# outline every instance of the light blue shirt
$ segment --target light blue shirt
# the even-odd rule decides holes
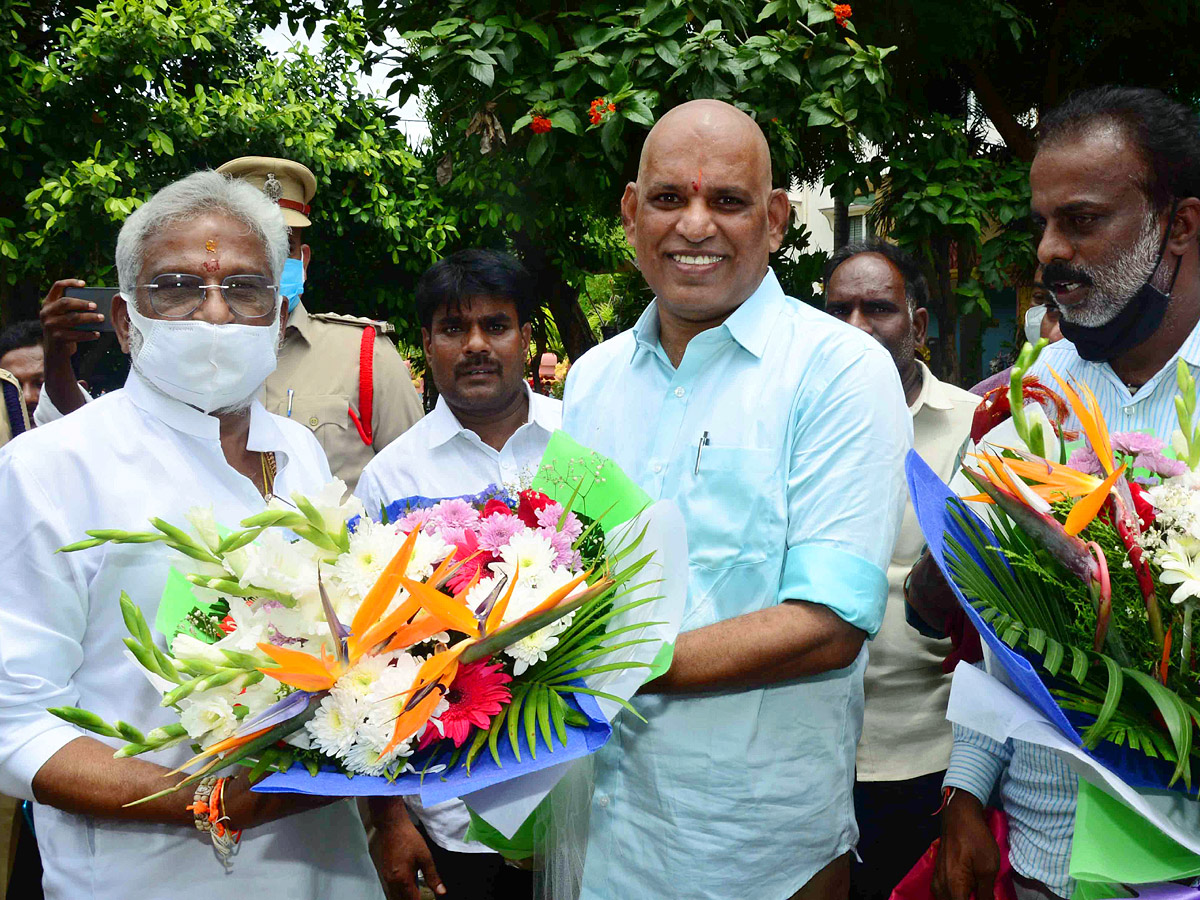
[[[1010,822],[1010,860],[1016,872],[1041,882],[1063,898],[1071,896],[1075,887],[1068,873],[1077,795],[1077,778],[1060,758],[1044,747],[1014,740],[1001,744],[979,733],[954,725],[955,741],[944,785],[966,789],[985,803],[999,780],[1001,801]],[[1177,358],[1183,357],[1194,377],[1200,378],[1200,326],[1196,327],[1170,362],[1136,391],[1131,392],[1106,362],[1092,362],[1082,359],[1071,342],[1062,340],[1045,348],[1030,373],[1058,394],[1061,390],[1048,371],[1051,367],[1063,379],[1087,384],[1095,395],[1109,432],[1147,432],[1169,441],[1172,431],[1178,427],[1174,405]],[[1066,429],[1079,430],[1080,424],[1072,413],[1065,422]]]
[[[672,498],[681,508],[689,532],[689,594],[682,630],[695,629],[792,599],[824,604],[871,636],[880,628],[887,596],[886,572],[904,503],[903,458],[912,441],[911,420],[893,361],[882,347],[861,332],[785,295],[770,271],[757,290],[721,325],[693,337],[677,370],[659,343],[657,304],[652,302],[634,328],[588,352],[572,369],[566,386],[564,428],[582,443],[612,458],[655,499]],[[849,668],[757,689],[681,697],[639,695],[634,703],[648,723],[623,715],[598,759],[582,898],[683,896],[724,900],[751,892],[762,900],[787,898],[858,840],[852,801],[855,749],[862,725],[864,650]]]

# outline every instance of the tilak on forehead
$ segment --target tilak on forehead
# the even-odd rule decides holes
[[[216,237],[210,237],[205,242],[204,248],[206,253],[212,255],[203,264],[204,270],[209,273],[220,271],[220,262],[218,252],[218,243]]]
[[[693,180],[692,185],[693,191],[697,193],[701,192],[702,182],[702,168],[698,166],[698,171],[697,178]]]

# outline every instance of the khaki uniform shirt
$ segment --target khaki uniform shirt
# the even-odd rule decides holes
[[[24,427],[17,431],[29,430],[30,425],[29,416],[24,404],[22,390],[19,380],[11,373],[4,369],[0,369],[0,382],[6,383],[7,387],[0,385],[0,447],[12,439],[14,431],[14,423],[10,418],[6,393],[11,393],[11,389],[15,387],[15,395]]]
[[[889,594],[883,626],[869,646],[869,661],[865,676],[865,707],[863,733],[857,750],[856,776],[859,781],[902,781],[946,770],[953,741],[950,723],[945,718],[952,676],[941,673],[941,664],[950,649],[950,641],[925,638],[906,623],[903,583],[926,544],[909,501],[888,569]],[[913,419],[914,449],[944,481],[948,481],[956,471],[979,397],[935,378],[926,366],[918,361],[923,377],[921,393],[910,408]]]
[[[289,317],[275,372],[264,383],[264,404],[270,412],[290,418],[310,428],[326,453],[331,471],[353,491],[364,466],[381,450],[425,414],[404,360],[386,335],[392,331],[390,325],[363,318],[325,314],[309,314],[300,302]],[[348,412],[352,408],[359,415],[360,351],[364,327],[377,327],[378,333],[374,342],[372,444],[365,444]],[[289,388],[292,392],[289,411]]]

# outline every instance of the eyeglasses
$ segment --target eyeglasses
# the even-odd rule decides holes
[[[208,289],[217,288],[221,291],[224,301],[233,313],[242,318],[260,318],[274,313],[277,300],[277,286],[264,276],[249,274],[229,275],[218,284],[206,284],[199,276],[187,274],[162,274],[147,284],[139,285],[146,293],[152,309],[163,318],[186,318],[203,304]]]

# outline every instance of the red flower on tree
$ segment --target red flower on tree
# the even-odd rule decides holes
[[[543,116],[538,115],[533,116],[529,127],[535,134],[542,134],[550,131],[553,127],[550,118]]]
[[[836,4],[833,8],[836,23],[840,26],[844,27],[847,21],[852,15],[852,7],[848,4]]]
[[[488,665],[485,659],[459,668],[445,696],[449,706],[440,716],[441,730],[431,722],[422,734],[418,745],[422,749],[443,737],[451,739],[457,747],[461,747],[474,727],[485,729],[489,727],[492,719],[512,697],[509,690],[505,685],[513,679],[501,670],[502,666],[498,664]]]
[[[589,119],[592,125],[596,125],[600,123],[606,115],[616,111],[616,107],[614,103],[609,102],[603,97],[598,97],[593,100],[589,106]]]

